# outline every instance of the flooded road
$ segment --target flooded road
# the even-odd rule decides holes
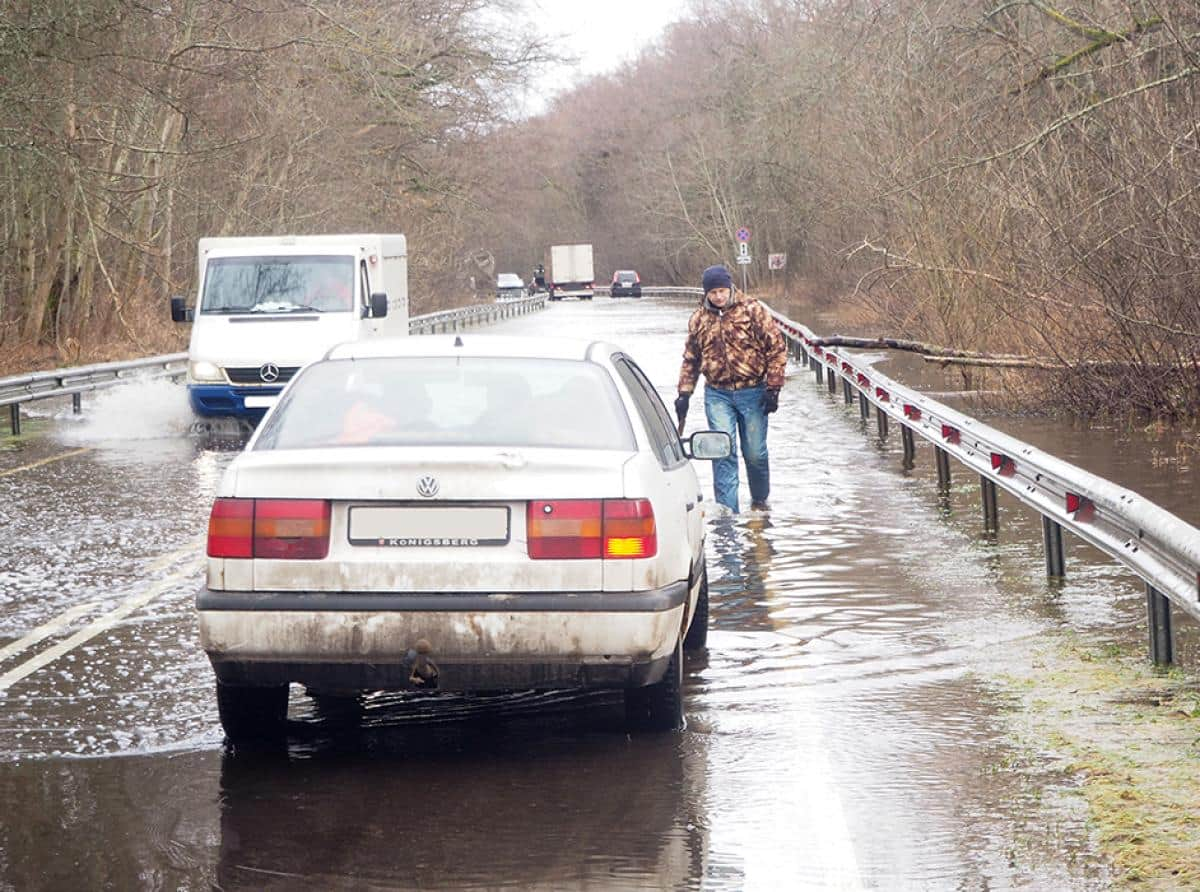
[[[900,468],[898,435],[885,444],[799,366],[792,368],[771,426],[772,511],[724,517],[707,501],[712,628],[707,651],[690,658],[685,670],[687,729],[679,734],[628,736],[622,729],[620,699],[609,695],[523,694],[491,698],[374,696],[360,718],[324,714],[294,688],[287,747],[279,752],[234,754],[223,749],[209,667],[197,643],[191,599],[202,578],[203,537],[213,490],[232,455],[189,440],[181,386],[137,385],[89,399],[79,419],[51,408],[26,423],[27,437],[0,447],[0,775],[0,889],[571,888],[622,889],[1106,889],[1111,879],[1088,834],[1073,777],[1009,741],[1011,703],[994,674],[1024,660],[1040,634],[1065,625],[1124,641],[1144,633],[1144,607],[1138,581],[1072,542],[1065,583],[1044,578],[1039,519],[1005,502],[999,537],[980,533],[977,481],[957,467],[954,491],[939,498],[927,454],[907,473]],[[671,403],[690,302],[601,300],[561,304],[485,331],[611,339],[636,358]],[[1194,655],[1196,634],[1185,627],[1176,646]],[[1042,446],[1070,460],[1047,426]],[[697,399],[688,428],[703,426]]]

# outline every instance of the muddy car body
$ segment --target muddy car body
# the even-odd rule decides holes
[[[683,643],[702,644],[708,616],[700,490],[689,457],[716,458],[730,448],[726,435],[704,431],[682,443],[653,387],[629,357],[609,344],[464,335],[342,345],[299,374],[223,478],[210,522],[207,584],[198,596],[201,640],[216,672],[221,719],[230,737],[268,732],[282,724],[289,682],[342,693],[389,689],[481,691],[539,688],[606,687],[626,689],[631,722],[671,728],[682,718],[679,689]]]

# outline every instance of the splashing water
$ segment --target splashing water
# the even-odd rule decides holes
[[[68,410],[59,416],[60,420],[73,420],[78,423],[60,429],[58,436],[66,443],[81,444],[119,440],[142,440],[185,437],[195,421],[184,388],[179,384],[166,379],[133,380],[131,382],[84,397],[83,415],[73,417]]]

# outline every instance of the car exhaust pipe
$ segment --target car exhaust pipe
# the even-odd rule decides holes
[[[408,680],[410,685],[427,690],[436,689],[438,685],[439,671],[436,664],[430,655],[432,651],[431,643],[426,639],[422,638],[416,642],[415,648],[410,648],[406,655],[406,661],[411,663],[412,667]]]

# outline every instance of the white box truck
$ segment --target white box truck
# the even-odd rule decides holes
[[[551,300],[558,300],[564,297],[576,297],[582,299],[591,300],[594,295],[593,249],[591,244],[574,244],[570,245],[555,245],[550,247],[550,272],[549,295]]]
[[[198,245],[198,290],[194,311],[181,296],[171,298],[171,315],[174,322],[192,322],[187,380],[189,400],[196,415],[207,417],[231,416],[258,422],[301,366],[321,357],[334,344],[370,337],[408,335],[408,314],[406,239],[400,234],[349,234],[333,235],[201,238]]]

